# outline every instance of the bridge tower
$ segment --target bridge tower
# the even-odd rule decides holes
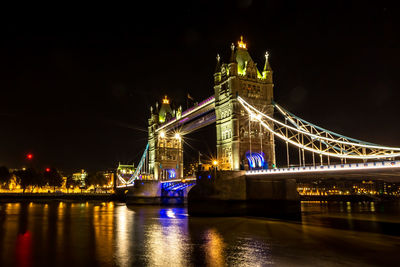
[[[252,105],[266,114],[273,116],[274,108],[272,104],[273,96],[273,87],[272,70],[268,61],[268,53],[266,53],[264,67],[262,72],[258,71],[257,64],[252,59],[247,49],[247,46],[242,37],[236,48],[232,42],[231,49],[231,55],[228,63],[222,63],[218,54],[217,57],[217,64],[214,76],[215,105],[216,117],[217,145],[217,155],[220,169],[225,170],[232,170],[249,169],[250,167],[261,168],[271,168],[275,161],[275,153],[274,136],[261,127],[260,125],[251,119],[237,100],[237,97],[240,96]],[[247,158],[259,158],[258,155],[263,155],[265,162],[264,166],[260,167],[258,161],[256,166],[248,166],[252,164]]]
[[[160,110],[157,102],[155,110],[151,107],[151,115],[148,121],[149,159],[149,171],[154,174],[154,180],[165,180],[179,178],[183,178],[183,153],[182,138],[178,132],[166,132],[162,130],[156,131],[161,126],[181,113],[181,107],[176,111],[171,109],[170,102],[166,95],[162,102]]]

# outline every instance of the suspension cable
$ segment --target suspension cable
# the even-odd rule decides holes
[[[352,145],[361,147],[378,149],[387,150],[400,151],[400,148],[390,147],[381,146],[373,144],[367,143],[368,142],[360,143],[352,142],[339,140],[310,133],[310,132],[287,125],[261,112],[241,98],[242,97],[238,97],[239,102],[245,107],[247,107],[248,108],[246,110],[250,113],[256,113],[263,117],[264,117],[273,122],[296,132],[304,134],[308,136],[313,137],[319,140],[322,140],[334,142],[348,145]],[[400,155],[400,153],[397,154],[396,157]]]
[[[387,150],[400,151],[400,148],[394,148],[364,144],[350,142],[338,140],[313,134],[303,130],[292,127],[272,118],[267,115],[262,113],[258,110],[249,104],[240,97],[238,97],[238,100],[245,109],[250,115],[253,114],[253,117],[258,120],[263,127],[273,134],[277,136],[281,139],[306,150],[320,154],[322,163],[322,155],[331,156],[339,158],[370,159],[375,159],[392,157],[396,157],[400,156],[400,153],[386,154],[365,155],[337,154],[326,151],[322,151],[322,148],[319,150],[311,148],[306,145],[298,143],[278,132],[276,132],[267,124],[263,121],[261,117],[267,118],[269,120],[277,124],[301,134],[314,137],[318,140],[322,140],[358,147],[374,148],[376,149]],[[254,113],[258,114],[257,117]]]

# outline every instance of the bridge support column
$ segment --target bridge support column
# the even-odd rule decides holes
[[[157,181],[151,180],[145,180],[141,181],[139,180],[134,182],[136,184],[132,187],[130,187],[126,197],[126,204],[161,204],[161,183]]]
[[[297,220],[301,218],[300,202],[296,187],[296,183],[294,179],[278,179],[270,180],[263,178],[247,177],[243,171],[220,171],[215,174],[206,172],[199,172],[196,184],[188,194],[188,209],[189,215],[196,216],[256,216],[285,219],[292,219]]]

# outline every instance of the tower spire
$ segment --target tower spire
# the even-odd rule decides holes
[[[215,73],[217,73],[221,72],[220,56],[218,53],[216,57],[217,61],[216,67],[215,69]]]
[[[243,40],[243,36],[241,36],[240,38],[240,42],[239,40],[238,43],[239,48],[247,49],[247,45]]]
[[[269,63],[269,55],[268,51],[266,51],[265,56],[265,62],[262,74],[263,79],[266,79],[268,75],[268,73],[272,73],[272,70]]]
[[[233,42],[231,45],[231,50],[230,63],[231,63],[235,62],[235,58],[234,54],[235,46]]]
[[[271,67],[270,67],[268,59],[269,59],[269,53],[270,52],[266,51],[265,56],[265,63],[264,67],[263,72],[268,71],[272,70],[271,69]]]
[[[218,53],[216,57],[217,61],[216,66],[214,74],[214,80],[215,84],[218,84],[221,80],[221,70],[220,57]]]

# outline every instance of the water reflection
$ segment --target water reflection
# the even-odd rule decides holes
[[[398,236],[400,236],[400,230],[399,226],[400,218],[400,209],[399,202],[387,203],[361,202],[356,203],[346,202],[336,202],[332,203],[324,202],[303,202],[302,204],[303,218],[302,216],[303,225],[313,225],[355,231],[382,233]]]
[[[205,231],[205,238],[206,242],[203,246],[204,251],[205,249],[205,258],[208,266],[223,266],[225,261],[224,260],[225,258],[223,254],[224,254],[225,244],[224,244],[222,236],[214,229],[210,229],[210,230]]]
[[[113,251],[114,230],[113,229],[114,211],[114,207],[113,203],[101,203],[101,205],[95,205],[93,209],[93,225],[95,238],[96,250],[95,254],[100,263],[106,263],[109,259],[109,255],[110,251]]]
[[[400,242],[400,204],[388,205],[368,202],[348,203],[307,202],[302,204],[303,219],[301,223],[278,221],[256,218],[196,218],[188,217],[186,208],[168,208],[149,206],[127,206],[121,203],[90,202],[82,203],[50,201],[46,203],[0,203],[0,266],[7,266],[167,266],[254,266],[277,265],[329,265],[336,264],[361,265],[365,264],[380,265],[390,264],[395,260]]]
[[[116,221],[115,226],[115,245],[114,243],[115,254],[114,258],[118,266],[130,266],[132,263],[132,259],[134,256],[131,252],[131,247],[139,244],[132,244],[132,238],[134,238],[134,231],[131,230],[135,226],[134,224],[135,212],[130,210],[126,209],[125,205],[117,205],[115,208],[115,217]]]
[[[129,210],[135,213],[133,224],[135,226],[130,235],[134,235],[129,241],[133,246],[129,252],[133,256],[132,265],[144,266],[187,266],[189,257],[191,248],[187,236],[187,218],[186,209],[150,207],[144,207],[128,207]]]
[[[22,234],[18,234],[16,248],[16,260],[17,266],[30,266],[32,262],[31,253],[32,248],[31,239],[31,233],[28,231]]]

